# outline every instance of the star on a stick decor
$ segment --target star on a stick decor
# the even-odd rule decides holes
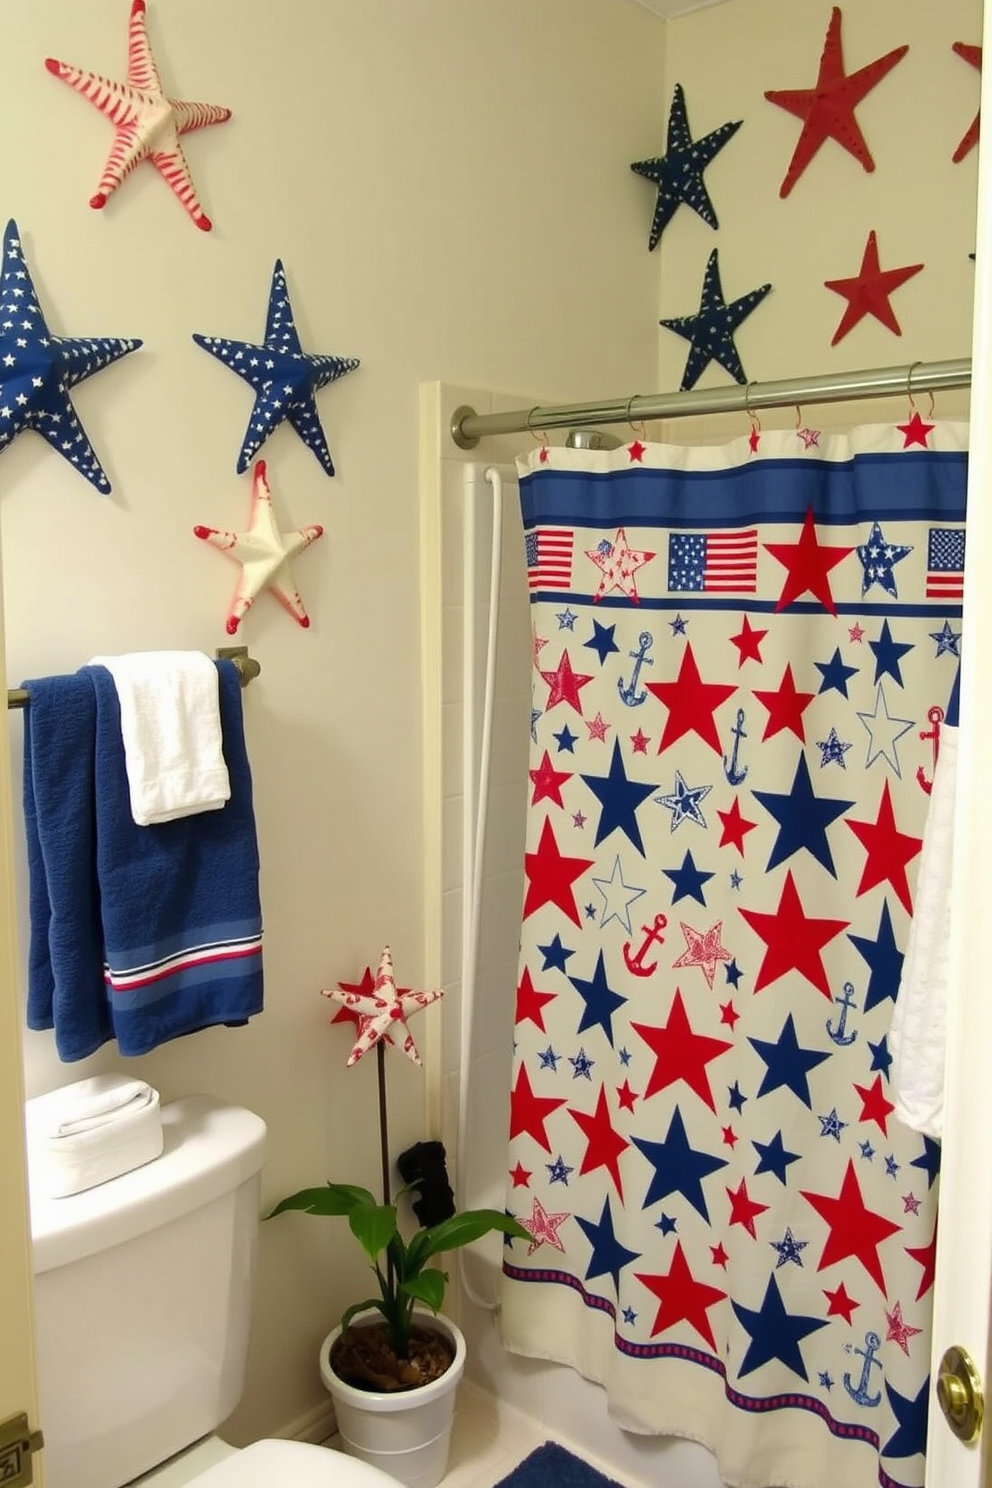
[[[25,429],[33,429],[102,493],[109,493],[112,487],[83,429],[69,395],[75,385],[140,347],[141,340],[112,337],[92,338],[60,338],[49,331],[25,258],[17,226],[12,219],[5,228],[0,286],[0,451]]]
[[[407,1024],[408,1019],[440,998],[444,990],[418,991],[396,987],[390,948],[386,946],[382,951],[374,980],[369,967],[360,985],[339,983],[335,988],[323,990],[323,995],[341,1003],[345,1011],[354,1015],[357,1022],[357,1039],[347,1061],[347,1067],[351,1067],[382,1040],[399,1044],[404,1054],[416,1065],[423,1063]]]
[[[684,92],[681,84],[676,84],[668,121],[667,153],[663,156],[632,163],[631,170],[654,183],[658,190],[648,246],[650,251],[655,248],[664,230],[682,203],[689,205],[711,228],[718,229],[718,220],[703,178],[703,172],[717,154],[742,125],[740,120],[726,123],[699,139],[693,140],[689,129]]]
[[[713,248],[706,266],[699,308],[696,314],[660,320],[661,324],[690,342],[690,348],[679,391],[691,390],[710,362],[717,361],[739,384],[746,384],[747,379],[733,339],[734,332],[771,290],[771,284],[765,284],[728,304],[724,298],[719,267],[718,250]]]
[[[243,473],[264,441],[284,420],[290,423],[330,477],[334,475],[334,467],[317,410],[315,396],[320,389],[360,366],[358,359],[304,352],[296,329],[282,262],[276,259],[270,289],[264,342],[260,345],[193,333],[193,340],[245,380],[255,392],[255,402],[236,466],[238,473]]]
[[[859,272],[853,277],[824,281],[826,287],[843,297],[848,303],[831,341],[832,347],[845,337],[865,316],[870,315],[894,334],[901,335],[901,328],[890,303],[890,297],[895,291],[925,267],[920,263],[885,270],[881,269],[875,230],[870,230],[864,250]]]
[[[842,11],[836,5],[832,11],[815,84],[810,88],[765,91],[765,98],[801,120],[802,128],[779,193],[781,198],[787,197],[798,179],[827,139],[833,139],[858,161],[867,173],[875,170],[875,164],[856,118],[855,109],[875,86],[893,69],[909,50],[907,45],[899,46],[853,73],[845,74],[841,36]]]
[[[133,0],[129,19],[127,80],[122,83],[52,58],[45,59],[48,71],[87,98],[114,125],[115,137],[95,194],[90,198],[90,207],[102,210],[111,194],[144,159],[157,169],[198,228],[208,232],[213,225],[201,206],[179,139],[181,135],[211,124],[226,122],[231,116],[231,109],[215,105],[182,101],[166,96],[146,32],[146,0]]]
[[[247,532],[239,533],[198,525],[194,527],[195,535],[228,555],[241,565],[242,571],[229,607],[226,629],[229,634],[235,634],[244,616],[262,591],[268,588],[303,628],[309,628],[310,621],[290,571],[289,560],[323,535],[323,526],[316,524],[285,534],[280,531],[274,514],[267,476],[266,462],[259,460],[254,468],[249,525]]]

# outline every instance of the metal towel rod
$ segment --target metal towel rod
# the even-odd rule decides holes
[[[215,652],[216,659],[227,659],[233,662],[239,674],[241,686],[245,687],[260,674],[260,663],[250,656],[247,646],[218,648]],[[8,709],[21,709],[27,707],[30,701],[29,693],[24,688],[8,689],[7,702]]]

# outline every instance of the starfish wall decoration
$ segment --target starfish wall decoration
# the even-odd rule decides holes
[[[255,402],[236,465],[238,473],[243,473],[266,438],[284,421],[288,421],[311,450],[329,476],[334,476],[334,467],[317,411],[315,392],[360,366],[358,359],[304,353],[295,324],[282,261],[276,260],[271,283],[264,341],[261,345],[196,334],[191,338],[245,380],[255,391]]]
[[[229,555],[242,566],[242,571],[228,611],[226,631],[233,636],[258,594],[268,588],[303,628],[309,628],[310,621],[290,571],[289,560],[323,535],[323,526],[313,525],[285,534],[280,531],[273,511],[265,460],[256,463],[253,475],[250,521],[247,532],[239,533],[198,525],[193,529],[196,536]]]
[[[747,379],[733,339],[734,332],[771,290],[771,284],[766,284],[727,304],[723,295],[717,249],[713,249],[707,262],[702,289],[699,310],[694,315],[663,319],[659,323],[690,341],[690,348],[679,391],[691,390],[711,361],[717,361],[739,384],[745,384]]]
[[[24,256],[17,224],[11,219],[4,232],[0,293],[0,451],[25,429],[33,429],[100,491],[108,494],[112,487],[81,425],[68,393],[75,385],[140,347],[141,340],[120,338],[62,338],[50,333]]]
[[[977,144],[980,130],[980,113],[976,113],[971,123],[952,154],[952,162],[956,164],[965,158]],[[982,46],[961,42],[954,42],[951,49],[967,63],[980,71],[982,64]]]
[[[824,282],[826,287],[842,296],[848,302],[831,342],[834,346],[866,316],[870,315],[895,334],[901,336],[901,328],[889,301],[894,291],[921,271],[925,265],[920,263],[884,270],[880,266],[876,235],[873,229],[869,234],[863,254],[860,269],[856,276]]]
[[[213,225],[201,205],[178,137],[206,125],[225,122],[232,116],[226,107],[177,100],[166,96],[146,33],[146,0],[133,0],[129,19],[127,81],[122,83],[52,58],[46,59],[46,68],[93,103],[114,125],[115,139],[90,206],[102,210],[109,197],[140,162],[147,159],[157,169],[198,228],[208,232]]]
[[[346,1012],[354,1015],[358,1029],[357,1038],[346,1066],[351,1067],[382,1039],[394,1044],[399,1040],[401,1049],[413,1063],[420,1065],[422,1061],[407,1024],[407,1019],[443,996],[443,990],[417,991],[396,987],[390,949],[387,945],[382,951],[376,975],[372,980],[369,967],[361,984],[340,984],[334,988],[324,990],[323,995],[340,1002]]]
[[[908,45],[903,45],[850,74],[845,73],[841,37],[842,10],[835,6],[832,11],[815,85],[804,89],[765,91],[765,98],[801,120],[802,128],[779,193],[782,198],[788,196],[799,177],[827,139],[833,139],[859,161],[866,172],[874,171],[874,162],[855,115],[856,107],[908,52]]]
[[[631,170],[654,183],[658,190],[648,246],[650,251],[655,248],[664,230],[682,203],[689,205],[711,228],[718,229],[718,220],[703,179],[703,172],[717,154],[741,126],[741,120],[728,122],[701,138],[693,140],[690,133],[682,84],[676,84],[668,122],[667,153],[663,156],[632,163]]]

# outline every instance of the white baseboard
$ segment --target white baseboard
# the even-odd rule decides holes
[[[322,1404],[296,1419],[274,1434],[280,1438],[320,1444],[336,1433],[337,1427],[333,1404],[329,1398],[326,1404]]]

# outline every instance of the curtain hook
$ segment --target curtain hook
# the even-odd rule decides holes
[[[744,402],[745,412],[750,424],[749,445],[751,453],[757,453],[761,429],[760,419],[750,407],[749,400],[751,383],[747,382],[745,386]]]
[[[532,417],[538,410],[538,405],[528,411],[527,426],[532,436],[540,445],[539,459],[543,463],[547,462],[549,455],[549,439],[546,429],[535,430],[532,425]]]
[[[916,406],[912,391],[912,382],[913,374],[916,368],[922,364],[918,361],[915,361],[909,365],[906,384],[906,393],[908,400],[911,414],[916,412]]]
[[[637,438],[647,438],[647,432],[643,420],[639,420],[636,426],[632,421],[630,415],[632,403],[641,395],[636,394],[627,399],[625,414],[628,425],[634,433]]]
[[[801,406],[797,403],[795,406],[796,420],[795,425],[795,429],[798,434],[802,426],[802,413]]]

